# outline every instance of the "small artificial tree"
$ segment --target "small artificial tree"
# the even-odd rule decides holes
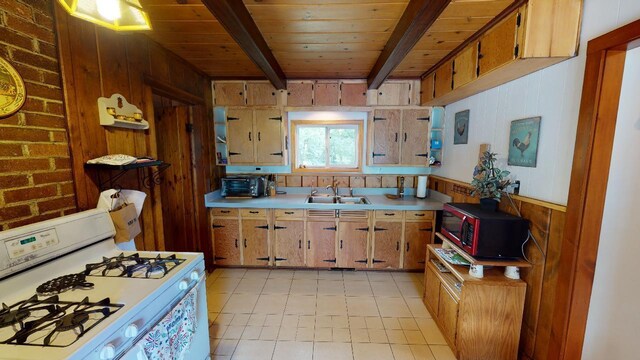
[[[472,196],[479,195],[480,199],[491,199],[497,202],[501,200],[502,191],[510,185],[511,181],[505,178],[510,174],[510,172],[495,167],[496,155],[498,154],[485,151],[480,158],[480,162],[474,169],[474,178],[471,184],[474,188],[471,194]]]

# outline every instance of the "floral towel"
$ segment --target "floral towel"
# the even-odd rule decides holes
[[[144,351],[144,355],[150,360],[172,360],[183,359],[184,354],[189,348],[197,327],[196,312],[197,287],[195,288],[182,300],[141,340],[140,344]]]

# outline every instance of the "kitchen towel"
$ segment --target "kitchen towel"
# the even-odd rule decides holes
[[[146,196],[144,192],[133,190],[120,190],[120,197],[127,203],[135,205],[137,216],[140,216]],[[111,196],[117,193],[119,190],[112,189],[102,191],[99,197],[97,208],[104,209],[109,211],[113,210],[115,206],[119,206],[120,203],[116,204],[113,200]],[[136,246],[134,240],[130,239],[129,241],[118,243],[117,246],[120,250],[127,251],[136,251]]]
[[[427,183],[428,177],[426,176],[418,176],[418,180],[417,187],[416,197],[421,198],[426,198],[427,194]]]

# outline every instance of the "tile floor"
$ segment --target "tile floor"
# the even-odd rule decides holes
[[[356,272],[298,270],[228,269],[216,269],[207,279],[207,291],[212,359],[253,360],[269,359],[280,360],[451,360],[455,358],[421,300],[423,275],[418,273]]]

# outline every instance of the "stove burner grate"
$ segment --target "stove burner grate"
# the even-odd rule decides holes
[[[40,295],[53,295],[58,294],[77,287],[88,288],[92,288],[94,284],[86,281],[86,276],[82,273],[66,275],[47,281],[36,288],[36,292]]]
[[[162,278],[167,274],[175,267],[186,260],[177,258],[175,254],[164,257],[159,253],[155,258],[147,257],[141,257],[138,253],[127,256],[123,254],[109,258],[103,257],[103,262],[88,264],[85,267],[84,275],[89,276],[123,277],[142,278]]]
[[[0,312],[0,328],[16,325],[20,325],[20,329],[24,327],[23,321],[29,317],[32,312],[43,310],[48,311],[50,314],[56,310],[54,305],[46,305],[38,306],[42,304],[37,302],[37,296],[34,296],[29,299],[10,306],[3,303]],[[57,301],[57,297],[55,297],[55,301]]]
[[[29,345],[38,346],[65,347],[72,344],[103,320],[125,305],[111,303],[109,297],[93,304],[86,296],[81,302],[60,301],[56,295],[39,301],[37,295],[27,300],[6,308],[22,307],[30,309],[32,315],[39,309],[46,309],[47,313],[41,313],[32,320],[26,322],[9,338],[0,342],[0,344]],[[56,339],[57,335],[72,331],[76,331],[67,338],[69,343],[59,344],[60,340]]]

